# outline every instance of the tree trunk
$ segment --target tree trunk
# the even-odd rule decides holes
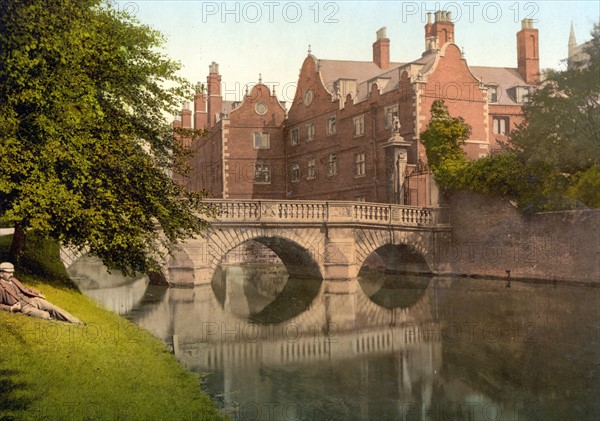
[[[20,224],[15,224],[13,239],[10,251],[10,256],[13,262],[13,263],[17,264],[23,255],[25,250],[26,240],[26,233],[24,228]]]

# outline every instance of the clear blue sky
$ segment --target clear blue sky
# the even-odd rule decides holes
[[[419,58],[424,48],[424,26],[427,11],[442,9],[452,11],[455,24],[455,42],[464,49],[467,60],[471,65],[516,67],[516,33],[520,28],[520,19],[533,18],[540,33],[540,68],[561,68],[561,61],[566,55],[571,20],[574,25],[578,43],[588,40],[594,24],[600,20],[599,1],[480,1],[462,2],[322,1],[250,1],[136,0],[115,2],[116,7],[127,9],[142,22],[162,32],[167,38],[166,53],[184,65],[181,74],[192,82],[205,81],[209,64],[213,61],[219,63],[227,100],[240,99],[246,84],[256,84],[260,72],[267,85],[277,84],[276,91],[280,99],[291,100],[301,64],[306,56],[309,43],[316,58],[352,60],[371,60],[376,31],[385,25],[391,42],[391,61],[405,62]]]

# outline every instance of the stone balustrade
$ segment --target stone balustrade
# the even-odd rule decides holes
[[[303,201],[253,200],[238,200],[214,199],[206,202],[217,208],[217,216],[214,221],[226,222],[287,222],[326,223],[330,224],[343,223],[402,226],[434,226],[438,224],[440,219],[438,214],[443,210],[439,208],[425,208],[392,204],[369,203],[364,202],[326,201]]]

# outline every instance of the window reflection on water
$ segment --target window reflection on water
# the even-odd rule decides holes
[[[171,346],[177,358],[192,371],[206,373],[205,388],[234,420],[592,420],[599,416],[599,288],[514,282],[508,289],[502,281],[383,274],[363,271],[358,279],[345,282],[345,288],[330,288],[330,281],[290,278],[282,265],[223,265],[216,271],[212,284],[193,288],[169,288],[150,285],[139,302],[126,315]]]

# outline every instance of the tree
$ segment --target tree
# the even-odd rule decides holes
[[[600,25],[596,24],[592,33],[592,39],[584,50],[589,58],[578,62],[565,71],[548,70],[544,83],[532,93],[529,104],[524,107],[525,121],[511,135],[510,142],[529,163],[542,161],[550,164],[562,173],[573,174],[586,170],[593,166],[600,167],[600,52]]]
[[[22,252],[27,231],[33,229],[73,247],[86,247],[109,267],[127,272],[157,270],[159,261],[180,241],[200,233],[208,224],[201,218],[212,211],[202,203],[202,194],[189,193],[172,181],[168,172],[182,170],[171,157],[182,149],[165,117],[190,93],[188,84],[176,75],[179,65],[159,52],[164,39],[157,32],[139,23],[125,13],[114,10],[100,0],[6,0],[0,4],[0,200],[0,216],[15,224],[15,234],[12,251],[16,259]]]
[[[469,125],[465,123],[463,117],[451,117],[449,113],[448,109],[443,100],[435,100],[432,105],[431,110],[431,119],[427,128],[420,136],[422,142],[425,146],[429,168],[433,171],[436,181],[440,187],[445,189],[456,188],[460,177],[459,175],[464,169],[467,164],[466,156],[462,148],[462,146],[471,133],[471,129]]]
[[[600,201],[596,190],[600,181],[600,24],[596,24],[592,32],[592,38],[585,47],[583,59],[571,64],[567,70],[561,71],[551,70],[547,72],[545,80],[532,94],[530,103],[524,107],[525,121],[511,134],[510,145],[527,167],[536,167],[545,164],[555,171],[545,171],[552,182],[545,181],[545,185],[554,187],[540,191],[538,195],[549,197],[544,208],[550,210],[585,206],[600,207]]]

